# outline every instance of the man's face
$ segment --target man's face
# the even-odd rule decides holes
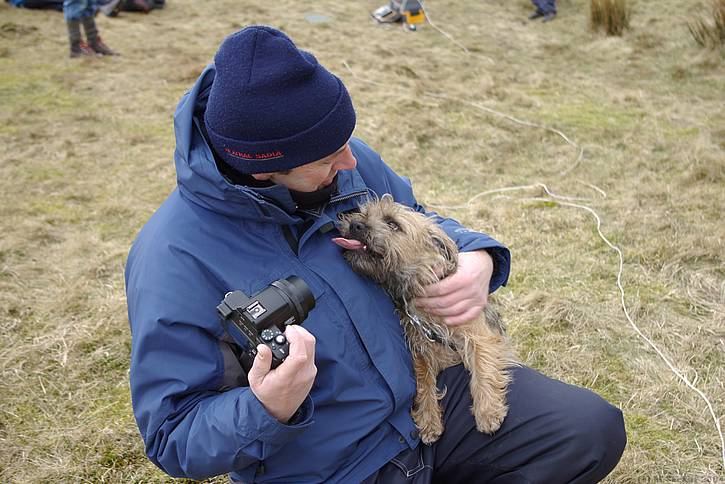
[[[282,172],[255,174],[251,175],[258,180],[268,180],[276,184],[285,186],[291,190],[302,192],[314,192],[331,184],[338,171],[354,169],[356,165],[356,160],[352,153],[348,142],[340,150],[322,159]]]

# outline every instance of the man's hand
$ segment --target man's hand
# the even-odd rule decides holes
[[[251,390],[269,413],[282,423],[287,423],[306,398],[312,388],[317,372],[314,359],[315,353],[315,337],[300,325],[289,325],[284,332],[289,344],[289,356],[276,368],[271,371],[272,353],[269,347],[260,344],[257,348],[258,352],[248,375],[248,379]]]
[[[488,302],[489,285],[493,270],[493,261],[490,255],[484,250],[459,253],[458,268],[455,273],[436,283],[426,287],[425,296],[415,299],[416,306],[442,318],[445,323],[450,326],[462,325],[473,321],[480,315]]]

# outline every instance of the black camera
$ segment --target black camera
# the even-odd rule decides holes
[[[315,299],[308,285],[296,275],[273,282],[263,290],[250,297],[238,290],[227,293],[221,303],[217,306],[217,310],[227,331],[242,348],[253,357],[258,353],[256,349],[259,344],[266,344],[272,351],[272,368],[276,368],[288,356],[289,346],[283,331],[287,325],[301,323],[315,306]]]

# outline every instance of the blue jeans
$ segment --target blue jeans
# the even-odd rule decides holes
[[[532,2],[536,7],[538,11],[544,14],[552,13],[556,13],[556,0],[532,0]]]
[[[63,5],[64,21],[75,20],[79,20],[86,17],[90,17],[94,16],[97,9],[96,0],[64,0]]]
[[[468,484],[472,483],[511,484],[567,483],[586,484],[599,482],[617,465],[626,444],[626,436],[621,411],[591,391],[551,379],[527,367],[512,368],[513,380],[508,389],[509,412],[500,429],[492,435],[477,432],[471,410],[469,387],[470,375],[460,364],[445,370],[438,378],[438,386],[448,388],[443,401],[445,430],[440,439],[431,445],[419,444],[416,449],[405,451],[365,480],[363,484]]]

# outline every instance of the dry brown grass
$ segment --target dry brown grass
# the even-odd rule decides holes
[[[621,36],[626,29],[630,28],[630,9],[626,0],[590,0],[590,28],[594,31],[602,30],[608,35]]]
[[[711,0],[708,14],[703,14],[696,17],[688,23],[688,28],[696,43],[702,47],[715,48],[725,46],[725,0]]]
[[[172,115],[176,102],[211,58],[222,37],[251,22],[279,26],[344,79],[355,101],[359,121],[355,133],[377,149],[395,169],[411,178],[422,203],[459,206],[482,191],[543,182],[556,193],[578,197],[602,216],[604,233],[623,250],[625,299],[640,329],[709,397],[718,416],[725,415],[725,232],[722,221],[725,204],[725,113],[722,109],[725,75],[721,53],[696,47],[681,20],[682,1],[639,0],[634,7],[632,36],[594,36],[587,28],[587,0],[560,1],[557,20],[546,24],[524,22],[531,3],[509,1],[428,3],[429,16],[461,45],[425,25],[417,33],[374,25],[367,14],[382,2],[342,3],[334,0],[261,2],[172,0],[165,10],[97,20],[105,40],[121,58],[68,60],[65,28],[60,13],[14,9],[0,2],[0,462],[0,482],[169,482],[145,457],[132,415],[128,389],[129,338],[122,274],[126,253],[135,234],[174,186]],[[608,483],[713,483],[725,481],[718,433],[702,399],[678,380],[657,355],[638,337],[624,316],[615,284],[618,257],[597,235],[592,215],[580,209],[528,199],[545,195],[539,187],[482,196],[465,208],[440,210],[509,244],[513,254],[513,274],[509,286],[496,293],[518,350],[527,364],[562,380],[592,388],[623,409],[630,441],[621,462]],[[314,25],[304,18],[311,13],[327,14],[331,21]],[[574,145],[542,126],[560,130]]]

